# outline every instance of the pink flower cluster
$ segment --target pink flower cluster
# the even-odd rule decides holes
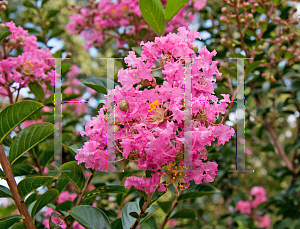
[[[259,186],[255,186],[251,189],[250,194],[249,201],[244,201],[240,200],[237,204],[235,208],[235,211],[239,211],[242,213],[244,213],[252,216],[256,223],[258,228],[269,228],[271,222],[269,216],[265,215],[261,217],[255,212],[254,212],[253,208],[256,208],[259,204],[264,202],[267,200],[266,196],[266,192],[264,188]],[[254,201],[253,199],[254,196]]]
[[[29,82],[33,81],[37,81],[42,78],[45,81],[50,81],[51,85],[54,85],[54,76],[55,70],[51,69],[54,65],[55,61],[47,58],[52,58],[52,54],[50,52],[48,48],[46,50],[38,48],[37,42],[37,38],[34,36],[29,36],[27,31],[20,26],[16,27],[14,22],[8,22],[3,25],[13,33],[5,39],[9,40],[5,44],[1,51],[0,70],[0,86],[1,96],[6,97],[8,94],[27,86]],[[16,49],[22,49],[22,53],[16,57],[12,56]],[[14,83],[18,83],[20,85],[11,85]]]
[[[65,191],[60,194],[58,198],[58,204],[62,203],[66,201],[74,201],[74,200],[77,196],[78,195],[74,193],[70,194],[69,192]],[[42,224],[47,228],[49,229],[49,221],[51,214],[52,213],[54,212],[58,214],[55,210],[51,208],[47,208],[46,212],[44,214],[45,217],[49,217],[48,218],[43,220]],[[66,229],[67,226],[65,222],[57,217],[53,217],[53,215],[51,218],[53,223],[59,225],[61,228]],[[72,228],[75,229],[84,229],[84,227],[80,225],[77,221],[75,221]]]
[[[166,181],[166,186],[173,182],[176,188],[188,188],[190,180],[195,180],[196,184],[204,182],[212,182],[217,174],[217,164],[213,162],[204,162],[207,158],[206,146],[210,146],[213,141],[218,140],[217,145],[225,144],[234,134],[234,130],[226,125],[215,123],[220,113],[225,115],[229,95],[223,94],[224,99],[218,104],[218,99],[214,94],[215,75],[220,75],[216,61],[212,61],[212,57],[216,54],[216,51],[210,52],[204,46],[198,55],[192,42],[197,38],[202,39],[197,31],[189,31],[184,27],[180,27],[177,34],[171,33],[163,37],[156,37],[154,42],[142,42],[143,50],[139,59],[132,50],[124,61],[131,67],[119,70],[118,75],[118,81],[123,85],[108,93],[114,93],[114,100],[117,105],[114,110],[115,123],[114,127],[115,131],[114,140],[116,144],[115,150],[122,153],[123,157],[132,161],[136,161],[139,169],[152,171],[151,177],[127,177],[125,184],[126,189],[131,186],[144,191],[148,194],[152,192],[159,186],[159,191],[164,191],[167,187],[161,182]],[[79,151],[75,158],[79,163],[85,163],[86,168],[91,168],[95,170],[107,170],[107,122],[110,118],[107,114],[107,104],[105,104],[97,116],[88,121],[82,134],[90,138]],[[187,70],[192,72],[192,121],[192,148],[189,156],[193,163],[193,172],[184,167],[184,134],[185,104],[184,100],[185,90],[185,74]],[[165,77],[162,85],[158,85],[152,74],[155,69],[155,62],[161,64],[160,68]],[[185,61],[193,61],[190,67],[185,67]]]
[[[154,38],[155,34],[144,20],[139,8],[138,0],[120,0],[116,1],[110,0],[102,0],[98,2],[92,1],[89,2],[88,7],[75,7],[78,14],[71,15],[70,18],[71,22],[67,26],[67,28],[71,34],[79,34],[87,40],[87,42],[84,46],[85,49],[89,49],[92,45],[97,48],[103,46],[106,42],[108,38],[115,38],[117,43],[118,48],[125,48],[123,44],[128,44],[130,39],[136,41],[136,46],[141,41],[140,34],[143,34],[143,40],[151,40]],[[206,5],[206,0],[190,0],[175,16],[168,24],[165,31],[165,34],[175,31],[180,26],[187,26],[194,20],[195,16],[193,12],[201,9]],[[164,7],[164,9],[168,0],[161,0]]]

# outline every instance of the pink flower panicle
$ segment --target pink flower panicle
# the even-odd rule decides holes
[[[12,93],[22,87],[27,87],[28,83],[42,79],[45,81],[50,81],[50,85],[54,85],[54,74],[55,70],[50,68],[54,67],[54,59],[51,60],[52,56],[48,48],[44,50],[39,48],[37,44],[37,37],[28,35],[28,31],[24,30],[21,26],[16,27],[13,21],[4,24],[4,26],[10,30],[13,33],[7,37],[8,42],[5,43],[5,55],[2,51],[2,57],[0,63],[0,95],[6,97],[9,89]],[[17,48],[22,50],[23,52],[19,55],[15,57],[8,56]],[[9,87],[14,83],[18,83],[19,85],[13,88]],[[4,86],[5,90],[2,89]]]
[[[114,140],[116,144],[115,152],[121,152],[124,158],[136,162],[139,169],[152,171],[151,177],[127,177],[125,184],[126,189],[131,186],[144,191],[148,194],[152,192],[159,186],[159,191],[168,190],[168,184],[174,183],[175,188],[188,188],[190,180],[194,180],[197,185],[203,182],[212,182],[217,174],[217,164],[209,161],[204,162],[207,158],[206,146],[210,146],[213,141],[218,140],[217,145],[223,145],[234,135],[234,130],[226,125],[215,123],[220,113],[225,115],[229,95],[223,94],[224,99],[218,103],[218,99],[214,94],[214,88],[215,80],[213,75],[221,75],[218,70],[216,61],[212,61],[212,57],[216,54],[216,51],[210,52],[204,47],[196,54],[191,43],[197,38],[201,39],[199,33],[195,31],[189,31],[184,27],[180,27],[177,34],[171,33],[163,37],[156,37],[154,42],[142,42],[143,50],[140,57],[136,57],[133,51],[124,59],[129,68],[118,71],[118,80],[122,85],[107,93],[113,93],[115,102],[115,131]],[[90,138],[79,151],[75,158],[79,163],[85,163],[85,167],[97,170],[107,171],[107,122],[109,118],[106,113],[108,108],[106,102],[97,116],[88,121],[85,130],[81,132],[82,136],[86,135]],[[184,166],[184,125],[185,109],[184,104],[185,82],[185,72],[189,69],[192,73],[192,148],[188,158],[193,161],[193,169],[199,172],[188,171]],[[160,63],[165,79],[162,85],[158,85],[152,74],[156,62]],[[192,61],[192,67],[185,67],[185,61]],[[166,180],[166,187],[161,181]]]
[[[140,33],[145,33],[142,40],[151,40],[154,38],[155,34],[144,20],[139,8],[138,0],[120,0],[116,2],[111,0],[102,0],[98,2],[90,1],[87,7],[73,6],[73,10],[77,13],[70,16],[70,21],[67,26],[67,28],[71,34],[79,34],[86,39],[87,43],[83,47],[88,50],[92,45],[97,48],[101,47],[107,39],[112,37],[116,38],[117,47],[125,49],[124,45],[129,43],[128,36],[132,36],[135,41],[137,36],[138,38]],[[206,0],[190,0],[174,17],[168,24],[165,31],[165,34],[172,32],[181,26],[187,27],[195,18],[195,10],[197,11],[205,7],[206,3]],[[167,0],[161,0],[164,8],[166,7]]]
[[[251,189],[250,194],[249,201],[245,201],[239,200],[235,208],[235,211],[239,211],[242,213],[248,214],[249,215],[253,215],[253,218],[258,228],[269,228],[271,221],[269,217],[270,216],[265,215],[261,217],[255,212],[255,208],[261,203],[265,202],[267,200],[266,196],[266,192],[264,188],[260,186],[255,186]],[[254,196],[254,201],[253,199]]]

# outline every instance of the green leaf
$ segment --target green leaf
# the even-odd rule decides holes
[[[293,52],[286,52],[284,56],[284,60],[285,59],[289,60],[293,55]]]
[[[111,223],[111,229],[122,229],[123,227],[122,226],[122,222],[121,218],[119,218],[115,220]]]
[[[256,10],[257,12],[262,14],[266,14],[265,10],[260,6],[258,6]]]
[[[236,58],[247,58],[243,55],[238,53],[233,53],[235,54],[230,54],[229,57]]]
[[[177,200],[179,201],[183,201],[184,200],[196,198],[204,196],[209,195],[220,192],[218,189],[211,185],[207,184],[200,184],[196,186],[192,192],[188,192],[183,194],[179,196]]]
[[[48,2],[50,0],[42,0],[42,2],[41,6],[42,6]]]
[[[167,3],[164,15],[165,20],[170,21],[173,19],[173,18],[177,13],[188,1],[189,0],[169,0]]]
[[[160,0],[139,0],[139,7],[145,20],[153,30],[156,34],[163,34],[165,29],[164,22],[164,12],[162,4]]]
[[[246,76],[253,71],[260,65],[261,61],[256,61],[252,63],[248,66],[248,67],[246,71],[246,75],[244,76]]]
[[[45,176],[42,177],[30,177],[22,180],[18,183],[17,188],[20,195],[22,199],[28,194],[33,191],[40,187],[53,181],[58,178],[55,177]]]
[[[62,212],[62,211],[65,212],[69,212],[67,211],[72,210],[70,209],[76,205],[71,201],[69,200],[70,201],[66,201],[61,203],[57,205],[55,210]]]
[[[60,176],[57,183],[56,188],[60,193],[62,192],[69,182],[69,179],[65,176]]]
[[[13,173],[16,178],[16,176],[33,175],[38,175],[38,173],[32,165],[28,164],[15,164],[12,168]]]
[[[17,223],[12,226],[11,229],[26,229],[26,227],[24,223],[22,222],[18,223]]]
[[[127,192],[127,191],[124,186],[120,185],[106,185],[108,186],[103,186],[95,189],[91,191],[84,195],[83,199],[84,199],[88,198],[105,194],[112,194],[110,193],[119,194],[126,194]]]
[[[134,217],[130,216],[131,211],[132,212],[137,212],[139,215],[141,211],[139,205],[139,200],[138,200],[134,202],[130,202],[125,205],[122,210],[122,223],[123,229],[130,229],[136,220]],[[148,218],[158,207],[159,206],[151,205],[146,211],[145,213],[148,213],[146,217],[141,219],[139,222],[139,224],[140,224]]]
[[[111,81],[111,80],[104,78],[89,78],[79,81],[88,87],[98,92],[99,93],[107,94],[107,80]]]
[[[100,209],[87,205],[83,205],[75,207],[70,211],[69,210],[70,215],[76,220],[83,226],[88,229],[109,229],[111,228],[110,223],[108,218]]]
[[[136,219],[140,219],[140,217],[138,213],[134,212],[130,212],[129,215]]]
[[[61,35],[63,33],[64,33],[65,30],[64,29],[56,28],[57,29],[53,29],[51,33],[49,38],[51,38]]]
[[[35,96],[35,97],[39,99],[39,101],[43,101],[45,97],[44,89],[42,87],[37,81],[33,81],[35,82],[30,82],[28,85],[28,86],[30,90]]]
[[[71,172],[62,172],[64,176],[66,176],[70,182],[72,182],[78,190],[79,191],[81,191],[83,188],[85,184],[85,178],[82,169],[83,168],[79,165],[77,165],[77,161],[73,161],[65,163],[61,166],[61,170],[67,171],[68,170]]]
[[[191,209],[187,208],[189,209],[182,209],[178,211],[174,214],[172,215],[170,219],[196,219],[197,215],[195,211],[196,210]]]
[[[47,19],[52,18],[50,17],[56,16],[59,12],[61,10],[49,10],[48,12]],[[61,55],[60,56],[61,58]]]
[[[167,201],[161,202],[157,201],[157,205],[158,204],[161,209],[162,207],[162,210],[166,213],[168,213],[169,209],[170,209],[173,202],[174,201]]]
[[[35,9],[36,7],[31,1],[27,0],[25,0],[24,2],[23,0],[23,5],[29,8],[31,8]]]
[[[12,130],[40,108],[44,106],[43,105],[37,102],[31,101],[21,101],[23,102],[18,102],[11,105],[10,105],[0,112],[0,143],[1,144],[3,140]]]
[[[36,199],[38,192],[35,192],[31,194],[31,195],[27,197],[25,202],[27,209],[34,201],[35,203]]]
[[[9,32],[11,31],[3,27],[1,27],[0,30],[0,41],[1,41],[7,37],[8,36],[12,34],[13,33]]]
[[[58,190],[54,189],[51,189],[46,192],[38,197],[32,209],[31,214],[32,218],[34,218],[37,213],[45,206],[59,196],[59,194]]]
[[[6,229],[8,228],[17,222],[22,219],[24,219],[24,216],[20,215],[12,215],[14,216],[10,216],[0,219],[0,228]]]
[[[12,198],[12,196],[10,190],[11,189],[9,189],[4,186],[0,185],[0,198]]]
[[[15,140],[14,140],[9,152],[8,159],[10,161],[11,165],[20,157],[25,153],[44,140],[56,131],[59,129],[52,124],[50,123],[36,123],[38,124],[33,124],[27,127],[20,132],[17,136]]]

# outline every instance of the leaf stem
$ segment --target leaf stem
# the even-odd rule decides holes
[[[14,201],[18,209],[19,213],[25,217],[23,221],[27,229],[34,229],[36,228],[32,219],[29,213],[25,203],[20,196],[17,189],[17,185],[9,162],[5,154],[4,149],[2,143],[0,146],[0,162],[4,173],[6,178],[7,183],[9,187]]]

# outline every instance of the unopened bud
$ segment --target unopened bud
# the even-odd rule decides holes
[[[226,13],[227,12],[227,8],[226,7],[222,7],[221,11],[222,13]]]
[[[183,161],[184,159],[184,154],[179,154],[176,156],[176,160]]]
[[[253,18],[253,14],[249,13],[251,14],[248,14],[248,18],[251,19]]]
[[[198,45],[194,44],[191,44],[190,47],[196,54],[199,50]]]
[[[245,19],[243,18],[241,18],[240,22],[243,23],[245,22]]]
[[[151,85],[149,80],[148,79],[144,79],[146,80],[143,80],[140,82],[141,86],[146,86],[144,87],[149,86]]]
[[[260,44],[257,48],[258,51],[262,51],[263,50],[263,46],[261,45]]]
[[[6,5],[0,5],[0,12],[2,12],[6,10]]]
[[[118,132],[119,130],[120,132],[120,127],[116,125],[114,125],[114,131]]]
[[[69,52],[67,53],[65,58],[71,58],[72,56],[73,55]]]
[[[121,100],[119,103],[119,109],[125,112],[129,109],[129,105],[127,101],[128,100]]]
[[[228,20],[226,16],[221,16],[220,18],[220,22],[221,21],[227,22]]]

